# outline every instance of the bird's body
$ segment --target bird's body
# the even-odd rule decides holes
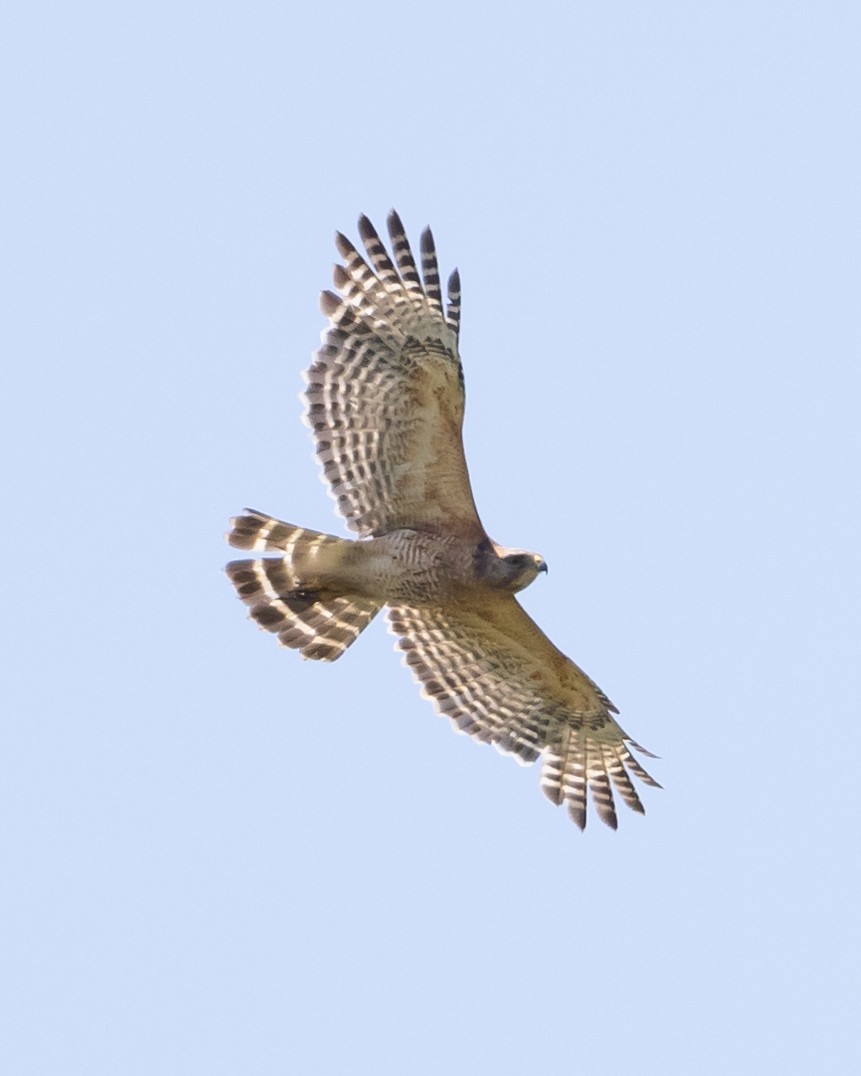
[[[249,512],[235,521],[231,539],[233,546],[255,552],[283,552],[281,568],[288,574],[290,589],[338,594],[350,593],[386,604],[440,605],[449,602],[474,600],[475,595],[488,588],[513,593],[526,587],[545,567],[541,557],[521,551],[506,551],[504,557],[489,543],[478,543],[453,535],[441,535],[404,528],[367,540],[356,541],[285,525],[261,513]]]
[[[433,240],[428,230],[422,236],[421,278],[398,216],[389,218],[394,263],[366,217],[358,222],[368,261],[340,234],[337,242],[345,264],[334,267],[339,296],[325,291],[321,304],[331,323],[307,376],[305,419],[312,428],[323,472],[340,511],[360,539],[350,540],[301,528],[251,510],[234,520],[228,539],[235,548],[277,556],[232,562],[226,569],[254,620],[309,659],[336,660],[384,605],[406,662],[438,709],[460,730],[527,763],[543,757],[541,786],[552,801],[566,804],[577,825],[585,826],[587,786],[603,821],[617,825],[612,788],[635,810],[643,810],[627,771],[655,785],[627,748],[634,745],[612,717],[615,707],[588,677],[546,638],[513,597],[547,568],[539,554],[500,546],[487,536],[476,511],[463,452],[461,432],[464,410],[463,375],[457,348],[460,308],[460,279],[453,273],[444,307]]]

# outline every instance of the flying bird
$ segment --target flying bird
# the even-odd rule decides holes
[[[449,718],[454,728],[528,765],[541,758],[540,786],[553,804],[564,805],[581,830],[587,821],[587,788],[599,817],[612,828],[618,826],[613,791],[635,812],[645,811],[630,776],[660,788],[630,751],[651,755],[624,732],[613,715],[619,711],[594,682],[553,644],[522,608],[514,596],[547,568],[538,553],[500,546],[486,534],[475,505],[463,449],[464,382],[458,344],[462,288],[457,271],[451,273],[443,299],[434,240],[428,228],[421,234],[419,270],[399,216],[393,211],[388,218],[391,256],[367,216],[357,222],[364,254],[339,232],[335,239],[343,262],[334,267],[335,292],[323,291],[320,306],[330,322],[305,378],[304,419],[311,428],[324,479],[355,540],[301,528],[249,509],[233,520],[227,539],[234,548],[274,556],[234,561],[225,568],[253,621],[306,658],[336,661],[384,606],[405,662],[439,713]]]

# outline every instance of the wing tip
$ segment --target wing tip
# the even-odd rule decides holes
[[[647,749],[626,735],[624,738],[626,743],[640,753],[650,758],[659,759],[662,757]]]
[[[402,219],[396,209],[391,208],[387,216],[387,225],[390,236],[394,239],[395,235],[405,236],[405,230]]]
[[[330,290],[323,290],[320,295],[320,307],[323,314],[331,319],[343,305],[340,297]]]
[[[357,227],[359,234],[363,241],[378,240],[379,236],[373,224],[370,219],[366,214],[362,213],[358,218]]]
[[[335,231],[335,244],[341,256],[345,258],[356,253],[354,246],[345,234],[340,231]]]
[[[578,828],[581,832],[585,831],[587,823],[587,807],[569,803],[568,808],[568,814],[570,819]]]

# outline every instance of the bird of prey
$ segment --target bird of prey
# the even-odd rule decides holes
[[[405,662],[439,713],[449,718],[454,728],[527,764],[541,758],[540,786],[553,804],[564,804],[581,830],[587,821],[587,788],[600,819],[616,828],[615,792],[633,811],[644,812],[630,775],[659,788],[629,749],[651,754],[631,740],[612,715],[618,711],[596,684],[552,643],[521,607],[514,595],[547,569],[538,553],[500,546],[487,535],[475,506],[463,450],[464,382],[458,347],[461,294],[458,272],[452,273],[443,299],[434,241],[429,228],[420,237],[420,272],[398,214],[388,217],[391,255],[366,216],[357,222],[364,254],[339,232],[335,240],[343,262],[334,267],[335,292],[323,291],[320,306],[330,322],[305,378],[304,418],[312,431],[323,476],[342,516],[359,539],[347,539],[306,529],[251,510],[234,519],[227,540],[237,549],[276,556],[234,561],[225,569],[255,622],[306,658],[336,661],[384,606]]]

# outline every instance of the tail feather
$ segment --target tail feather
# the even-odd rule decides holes
[[[342,543],[344,539],[289,524],[252,509],[246,509],[243,515],[231,519],[232,530],[226,535],[228,543],[235,548],[256,552],[274,552],[285,553],[292,558],[294,552],[299,546],[304,552],[313,546],[330,545],[334,546]]]
[[[231,521],[234,529],[226,536],[232,546],[257,552],[281,552],[281,557],[233,561],[225,568],[240,598],[249,608],[249,615],[260,627],[277,635],[280,644],[300,651],[303,657],[333,662],[351,645],[380,609],[380,603],[360,596],[335,592],[326,586],[319,569],[328,559],[336,563],[347,540],[287,524],[257,512],[249,511]]]

